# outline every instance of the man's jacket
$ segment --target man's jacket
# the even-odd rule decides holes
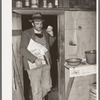
[[[31,38],[32,39],[35,41],[35,33],[33,28],[32,28],[30,29],[29,29],[23,32],[21,38],[21,44],[20,53],[22,56],[24,66],[23,64],[24,68],[24,70],[29,70],[28,60],[33,63],[37,58],[29,51],[28,50],[27,48]],[[54,44],[55,38],[49,36],[49,34],[45,31],[47,30],[43,30],[42,32],[44,37],[45,37],[46,43],[46,47],[48,50],[49,51],[50,50],[50,46],[52,46],[53,42]],[[48,57],[51,61],[50,54],[50,52]]]

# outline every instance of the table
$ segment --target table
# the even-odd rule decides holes
[[[66,91],[67,96],[66,94],[66,100],[68,100],[69,96],[73,83],[75,77],[84,76],[94,74],[96,74],[96,65],[90,65],[85,62],[84,62],[77,66],[72,66],[68,65],[65,61],[65,64],[64,65],[67,70],[68,70],[69,74],[69,78],[67,88],[67,93]]]

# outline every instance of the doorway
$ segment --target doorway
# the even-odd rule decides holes
[[[58,55],[58,36],[57,32],[58,34],[57,29],[58,31],[57,27],[57,23],[58,25],[57,20],[57,15],[43,15],[43,16],[45,20],[43,24],[43,28],[46,29],[48,25],[52,26],[53,27],[54,35],[56,38],[56,40],[52,47],[50,48],[50,52],[52,61],[51,70],[52,85],[52,89],[51,92],[52,92],[50,95],[50,92],[46,98],[46,100],[52,100],[50,96],[56,96],[58,97],[52,97],[56,99],[53,100],[58,100],[57,98],[59,97],[56,95],[52,95],[52,93],[53,93],[57,92],[55,93],[58,94],[57,91],[58,93],[58,71],[57,67],[58,69],[57,65],[57,61],[59,56]],[[24,87],[25,91],[24,92],[26,100],[30,100],[29,99],[31,100],[31,94],[30,89],[31,91],[29,84],[30,86],[30,84],[27,73],[28,72],[24,71]],[[28,21],[30,20],[32,15],[22,15],[22,29],[23,31],[32,27],[31,23]],[[53,92],[52,91],[53,90]]]

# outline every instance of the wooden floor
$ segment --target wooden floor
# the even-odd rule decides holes
[[[49,92],[45,98],[45,100],[58,100],[58,87],[56,86],[57,87],[53,87],[50,92]],[[28,97],[27,96],[25,100],[32,100],[32,98],[31,93]]]
[[[52,89],[48,94],[46,100],[58,100],[58,87],[56,87],[52,88]]]

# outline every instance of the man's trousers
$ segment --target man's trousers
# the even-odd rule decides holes
[[[33,70],[35,69],[28,70],[28,72],[27,70],[30,81],[31,88],[32,90],[33,100],[40,100],[44,99],[42,98],[46,96],[45,95],[51,90],[52,85],[50,71],[50,65],[45,65],[40,68],[38,69]]]

